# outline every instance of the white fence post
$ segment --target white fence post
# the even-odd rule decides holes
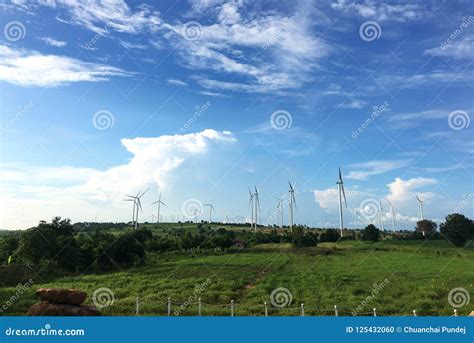
[[[265,317],[268,317],[268,306],[266,300],[264,303],[265,313]]]
[[[167,315],[170,316],[171,316],[171,299],[172,298],[168,297],[167,306]]]
[[[233,318],[234,314],[234,300],[231,300],[230,306],[231,308],[231,315]]]
[[[335,316],[338,316],[338,310],[337,305],[334,305]]]
[[[454,309],[454,316],[457,317],[458,315],[457,309]]]
[[[198,301],[198,315],[201,316],[202,314],[202,307],[201,298],[199,298]]]
[[[301,303],[301,316],[305,316],[304,305],[304,303]]]
[[[413,310],[413,315],[416,316],[417,316],[417,314],[416,310]]]
[[[373,308],[373,316],[376,317],[377,316],[376,309],[377,308]]]
[[[139,314],[139,308],[140,306],[139,297],[136,297],[136,306],[135,308],[136,316],[140,315]]]

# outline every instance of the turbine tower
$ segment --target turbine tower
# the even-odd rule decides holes
[[[335,183],[338,185],[339,197],[339,205],[340,225],[340,230],[341,238],[343,235],[343,226],[344,228],[343,217],[342,198],[344,198],[344,202],[347,209],[347,204],[346,199],[345,192],[343,184],[343,179],[340,167],[339,169],[339,180]]]
[[[161,193],[160,191],[159,198],[159,199],[151,204],[151,205],[158,204],[157,213],[157,224],[159,224],[160,220],[160,209],[161,205],[164,205],[166,207],[168,206],[163,202],[161,200]]]
[[[296,210],[296,201],[294,191],[294,185],[291,185],[290,181],[289,184],[289,220],[290,232],[294,231],[293,230],[294,219],[294,215],[293,206],[294,206]]]
[[[384,217],[383,206],[381,201],[379,201],[380,210],[379,213],[379,218],[381,230],[384,231]]]
[[[277,224],[279,221],[280,227],[281,228],[283,228],[283,198],[280,198],[274,197],[277,201],[278,199],[277,208],[277,213],[278,211],[277,217],[279,214],[281,221],[278,218],[277,220]]]
[[[258,213],[260,209],[259,196],[259,195],[256,185],[255,188],[254,198],[255,214],[255,231],[257,231],[258,223]]]
[[[212,213],[213,209],[215,212],[215,208],[213,207],[212,200],[211,203],[203,205],[205,206],[203,207],[209,207],[209,224],[211,224],[212,220]]]
[[[395,229],[394,212],[394,211],[393,207],[391,203],[387,198],[386,200],[388,204],[389,204],[391,216],[392,226],[392,230],[394,233]]]
[[[254,221],[254,197],[251,191],[250,186],[249,188],[249,197],[250,195],[249,202],[249,206],[251,210],[251,228],[253,227]]]
[[[415,194],[416,200],[417,198],[418,206],[418,216],[420,221],[424,220],[423,208],[423,204],[424,200],[422,200],[419,196]]]

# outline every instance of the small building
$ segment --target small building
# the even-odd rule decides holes
[[[242,240],[236,239],[234,241],[233,239],[232,246],[233,248],[242,249],[244,248],[245,244],[246,243]]]

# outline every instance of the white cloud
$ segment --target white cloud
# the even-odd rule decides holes
[[[431,192],[419,192],[420,189],[437,184],[439,182],[433,178],[428,178],[418,177],[413,179],[404,180],[400,178],[396,178],[393,182],[387,185],[389,188],[389,193],[387,197],[394,205],[398,207],[407,208],[407,204],[415,204],[415,200],[414,195],[416,193],[420,195],[423,199],[428,200],[435,198],[435,194]],[[414,208],[415,205],[410,206]]]
[[[367,103],[366,101],[358,100],[359,99],[355,99],[348,103],[343,103],[338,106],[342,108],[355,109],[360,109],[364,107]]]
[[[168,79],[167,82],[168,84],[176,86],[186,86],[189,85],[185,82],[180,80],[174,79]]]
[[[67,42],[54,39],[50,37],[40,37],[39,39],[43,41],[47,44],[51,46],[58,47],[63,47],[67,45]]]
[[[125,1],[121,0],[94,1],[84,0],[71,1],[67,0],[58,0],[56,3],[58,7],[64,7],[68,12],[69,16],[69,20],[64,20],[76,25],[82,26],[90,30],[100,34],[106,34],[111,30],[133,34],[141,33],[145,30],[152,32],[156,32],[159,28],[161,21],[158,12],[151,10],[148,6],[144,5],[137,6],[138,10],[134,11],[129,7]]]
[[[223,81],[205,76],[201,76],[198,80],[203,87],[211,89],[223,89],[244,92],[274,92],[282,89],[298,87],[310,78],[310,72],[316,69],[318,60],[327,55],[331,49],[327,43],[312,32],[308,18],[310,10],[304,13],[295,12],[292,17],[284,17],[273,12],[269,13],[258,13],[247,10],[244,17],[240,2],[233,2],[221,5],[217,4],[215,9],[217,18],[214,23],[206,25],[202,23],[196,28],[198,39],[194,40],[185,39],[186,24],[181,23],[174,25],[164,23],[162,27],[170,31],[167,37],[178,51],[186,66],[193,69],[209,69],[222,74],[233,74],[239,77],[238,81]],[[269,58],[257,58],[254,53],[246,55],[242,49],[246,48],[257,49]],[[199,5],[206,6],[206,2]]]
[[[215,144],[220,145],[235,142],[235,137],[231,132],[208,129],[196,133],[148,138],[141,137],[121,140],[123,146],[133,155],[127,163],[102,170],[88,168],[66,167],[49,167],[4,165],[0,174],[2,179],[0,197],[1,211],[0,216],[2,220],[0,228],[24,228],[35,224],[39,219],[48,219],[58,214],[77,220],[89,218],[100,211],[101,219],[115,220],[128,220],[128,210],[124,216],[123,210],[117,211],[117,207],[123,207],[122,196],[153,185],[161,189],[169,189],[177,172],[181,170],[180,181],[184,177],[195,177],[196,170],[192,169],[191,176],[185,173],[192,168],[181,168],[185,163],[207,155]],[[19,211],[12,211],[7,204],[11,201],[17,207],[28,208],[28,212],[24,211],[21,218],[10,215]]]
[[[119,68],[101,64],[84,62],[70,57],[53,55],[44,55],[38,52],[26,50],[16,50],[0,44],[0,79],[13,84],[23,86],[40,86],[45,87],[58,86],[64,84],[83,81],[92,82],[103,81],[108,80],[110,76],[130,76],[131,74]]]
[[[330,5],[332,8],[338,10],[343,11],[348,15],[352,15],[355,13],[364,18],[380,21],[392,20],[401,22],[417,20],[427,16],[428,12],[417,4],[408,4],[398,3],[400,4],[387,3],[370,0],[356,1],[338,0]]]
[[[382,174],[387,172],[405,167],[410,164],[410,160],[374,160],[369,162],[353,164],[348,167],[352,168],[357,170],[350,171],[346,178],[349,179],[362,180],[366,180],[370,176]]]
[[[442,45],[438,47],[431,48],[424,51],[424,55],[428,55],[442,57],[450,57],[461,60],[462,59],[471,60],[474,53],[474,35],[471,34],[461,38],[459,40],[451,42],[447,44]]]

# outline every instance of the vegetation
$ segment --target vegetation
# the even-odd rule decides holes
[[[300,302],[304,302],[307,315],[333,315],[333,305],[338,304],[342,314],[351,315],[350,311],[358,307],[371,293],[374,285],[389,280],[376,297],[366,304],[361,314],[376,307],[381,315],[407,315],[415,308],[420,315],[448,315],[453,313],[446,296],[452,288],[463,287],[473,294],[474,269],[466,267],[466,260],[474,259],[473,222],[462,215],[453,214],[440,226],[441,235],[436,234],[426,237],[430,224],[417,224],[418,231],[386,233],[371,225],[341,240],[339,230],[308,229],[302,226],[295,226],[292,231],[261,227],[257,233],[245,227],[216,224],[169,223],[159,224],[143,224],[135,231],[123,226],[80,230],[67,219],[55,218],[49,223],[41,221],[37,227],[25,231],[0,236],[0,283],[8,286],[0,288],[0,304],[7,302],[16,291],[15,285],[33,278],[34,284],[2,314],[22,315],[35,301],[34,290],[40,287],[78,288],[87,291],[89,295],[87,302],[91,304],[93,291],[103,286],[112,289],[115,300],[113,305],[102,309],[105,315],[133,315],[136,296],[140,297],[141,313],[145,315],[166,315],[166,299],[171,296],[174,309],[193,296],[197,287],[203,288],[199,295],[202,299],[204,315],[229,315],[227,304],[234,299],[236,306],[236,315],[263,315],[263,302],[270,303],[269,295],[275,288],[284,287],[291,292],[293,300],[289,307],[280,309],[269,306],[270,315],[297,315]],[[193,297],[193,304],[180,311],[180,315],[197,315],[197,308]],[[469,310],[465,307],[459,310],[460,315]],[[449,243],[465,246],[462,250]],[[420,237],[420,230],[425,230],[425,237]],[[446,236],[450,242],[440,239]]]
[[[363,230],[362,235],[362,240],[367,241],[371,241],[376,242],[379,240],[380,234],[380,230],[372,224],[370,224]]]

